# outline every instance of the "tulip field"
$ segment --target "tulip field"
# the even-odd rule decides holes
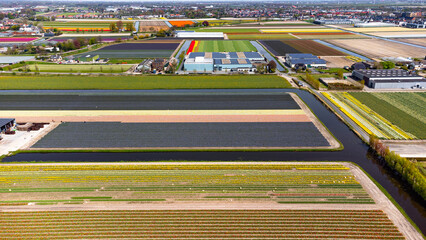
[[[325,93],[321,93],[326,97],[343,112],[361,127],[369,134],[373,134],[383,139],[424,139],[426,136],[424,133],[424,127],[426,122],[425,109],[424,103],[426,98],[424,93],[360,93],[356,92],[348,93],[344,92],[334,93]]]
[[[230,199],[235,201],[280,204],[288,203],[295,204],[311,203],[326,204],[338,203],[343,204],[375,204],[355,178],[348,167],[338,164],[224,164],[220,165],[208,164],[169,164],[161,165],[140,163],[131,165],[120,164],[110,165],[83,165],[79,164],[67,165],[11,165],[0,165],[0,205],[45,204],[75,204],[92,205],[101,202],[166,202],[171,204],[175,202],[192,202],[229,201]]]
[[[7,239],[113,239],[405,239],[385,214],[379,210],[133,210],[129,211],[121,210],[101,211],[54,211],[32,212],[0,212],[0,239]]]

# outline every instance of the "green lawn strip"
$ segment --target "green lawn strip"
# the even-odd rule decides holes
[[[21,192],[19,193],[30,192],[74,192],[93,191],[99,188],[92,187],[94,188],[80,188],[76,187],[78,188],[20,188],[14,189],[16,188],[4,189],[0,189],[0,193],[16,193]]]
[[[75,202],[73,201],[81,202],[81,200],[60,200],[56,199],[54,200],[18,200],[4,201],[0,201],[0,203],[29,203],[33,202],[38,203],[49,203],[66,202]]]
[[[72,197],[70,198],[74,200],[75,199],[85,200],[85,199],[89,200],[104,199],[112,199],[112,197],[104,196],[85,196],[81,197]]]
[[[62,65],[57,64],[53,65],[49,65],[41,64],[43,65],[34,64],[27,67],[33,72],[58,72],[79,73],[77,72],[84,73],[119,73],[127,71],[131,66],[131,65],[89,65],[86,64],[82,65],[70,65],[66,64]],[[13,70],[16,71],[23,68],[18,68]]]
[[[142,62],[144,60],[142,59],[129,59],[121,58],[123,59],[119,58],[112,58],[114,59],[109,59],[108,63],[111,64],[138,64]]]
[[[0,90],[7,90],[16,89],[31,90],[40,89],[63,90],[72,89],[76,90],[91,89],[225,89],[230,88],[234,89],[255,88],[291,88],[291,85],[281,77],[274,75],[245,75],[231,76],[227,75],[209,76],[187,76],[163,75],[161,76],[6,76],[0,77]]]
[[[369,93],[353,92],[349,93],[356,98],[361,102],[383,117],[403,130],[408,132],[412,134],[421,139],[426,139],[426,131],[424,131],[424,123],[416,118],[412,116],[397,108],[391,104],[379,98],[373,94]]]

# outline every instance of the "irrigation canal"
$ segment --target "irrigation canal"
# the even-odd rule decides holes
[[[293,92],[299,95],[309,106],[317,116],[327,127],[344,145],[344,150],[333,152],[288,152],[284,151],[280,152],[145,152],[123,153],[23,153],[5,158],[2,162],[104,162],[127,161],[346,161],[356,163],[382,185],[424,233],[426,233],[426,202],[407,185],[400,180],[399,176],[383,165],[382,161],[371,154],[367,145],[329,110],[309,92],[296,89],[270,89],[266,90],[254,89],[245,89],[241,90],[146,90],[112,91],[99,90],[83,91],[6,91],[1,94],[20,94],[24,95],[39,94],[71,94],[80,93],[84,95],[120,95],[120,96],[153,94],[160,93],[180,94],[205,93],[233,93],[237,95],[243,93],[265,93]]]

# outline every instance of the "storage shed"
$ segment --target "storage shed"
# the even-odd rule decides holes
[[[13,118],[0,118],[0,133],[4,132],[15,125],[15,119]]]

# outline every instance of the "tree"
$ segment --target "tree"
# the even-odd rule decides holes
[[[267,65],[269,72],[275,72],[275,70],[277,66],[276,62],[273,60],[271,60]]]
[[[395,63],[394,63],[390,61],[386,61],[379,63],[382,65],[383,69],[391,69],[395,68]]]
[[[343,79],[343,69],[340,69],[337,71],[337,75],[339,79]]]
[[[120,31],[123,29],[123,23],[121,20],[116,23],[116,26],[119,32]]]
[[[127,23],[126,26],[126,31],[130,31],[128,32],[133,31],[134,31],[135,28],[134,27],[132,23]]]
[[[204,21],[202,24],[203,26],[208,27],[209,26],[209,22],[208,21]]]
[[[111,23],[109,27],[110,31],[112,32],[116,32],[117,31],[117,27],[115,23]]]

